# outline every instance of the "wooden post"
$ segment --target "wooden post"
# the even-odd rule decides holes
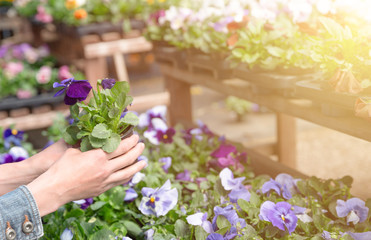
[[[113,54],[114,63],[117,75],[119,81],[125,81],[129,82],[129,78],[127,70],[126,65],[123,54],[120,52]]]
[[[280,113],[276,113],[277,119],[277,149],[279,161],[287,166],[296,169],[296,118]]]
[[[192,122],[192,107],[190,89],[191,85],[190,84],[165,75],[164,75],[166,86],[170,95],[170,101],[168,114],[169,118],[170,125],[174,126],[178,123],[180,123],[187,127],[189,127]]]
[[[97,79],[102,79],[108,77],[107,74],[107,63],[105,57],[101,57],[99,58],[85,59],[84,64],[86,79],[88,79],[93,88],[96,89]],[[86,102],[88,102],[91,97],[93,97],[93,95],[91,91]]]

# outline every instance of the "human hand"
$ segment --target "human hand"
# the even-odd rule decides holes
[[[31,168],[35,170],[37,175],[38,176],[42,174],[50,168],[50,166],[54,164],[57,160],[61,158],[68,148],[68,145],[64,142],[63,138],[55,143],[38,153],[26,160],[25,161],[25,162],[30,164]]]
[[[72,148],[66,150],[62,157],[58,160],[43,174],[28,185],[29,190],[31,191],[39,208],[41,216],[45,215],[58,209],[59,206],[74,200],[97,196],[115,186],[123,184],[129,181],[133,175],[143,169],[148,164],[142,161],[134,163],[141,154],[144,149],[144,143],[138,143],[139,138],[136,134],[120,142],[117,150],[112,153],[105,153],[102,149],[97,149],[86,152],[81,152],[80,150]]]

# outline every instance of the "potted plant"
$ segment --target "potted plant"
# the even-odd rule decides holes
[[[105,79],[97,81],[97,90],[92,90],[93,95],[88,104],[81,102],[86,99],[92,88],[87,80],[77,80],[70,78],[54,84],[54,88],[61,88],[55,96],[65,93],[64,100],[65,104],[70,105],[70,112],[73,123],[67,127],[63,135],[64,140],[69,144],[73,145],[78,144],[82,152],[95,148],[101,148],[107,152],[113,152],[118,146],[121,140],[132,135],[134,126],[138,125],[138,117],[133,113],[127,111],[127,107],[132,103],[133,98],[128,95],[130,85],[126,82],[117,82],[113,79]]]

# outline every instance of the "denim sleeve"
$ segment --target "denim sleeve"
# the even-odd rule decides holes
[[[31,240],[40,238],[43,234],[43,228],[41,219],[38,208],[34,199],[31,193],[26,186],[20,186],[19,188],[0,197],[0,239],[6,239],[6,229],[10,226],[16,233],[15,240]],[[27,219],[32,223],[33,227],[31,232],[25,233],[23,229],[23,225]]]

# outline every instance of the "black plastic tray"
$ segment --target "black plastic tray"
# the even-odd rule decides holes
[[[20,108],[27,108],[36,107],[44,105],[51,105],[53,106],[58,105],[63,102],[64,96],[62,95],[57,97],[53,97],[55,93],[45,93],[26,99],[19,99],[15,97],[9,97],[2,99],[0,99],[0,111],[7,111]]]

